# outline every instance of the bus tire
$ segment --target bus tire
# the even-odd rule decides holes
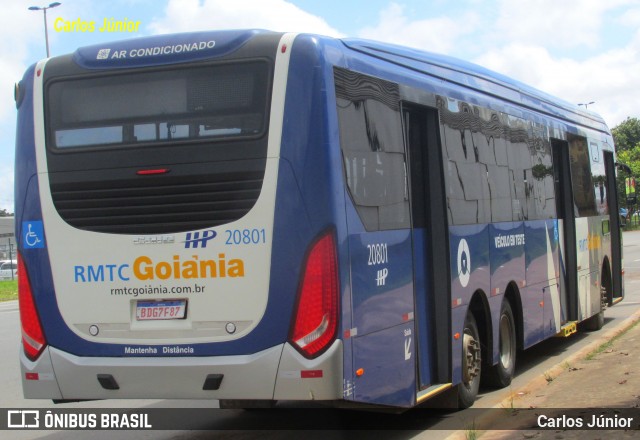
[[[601,287],[601,298],[600,311],[596,314],[585,320],[580,324],[580,329],[586,331],[598,331],[603,327],[604,323],[604,310],[608,302],[609,286],[606,280],[603,280]]]
[[[604,323],[604,312],[600,310],[600,312],[584,321],[582,324],[582,328],[587,331],[598,331],[603,327]]]
[[[504,299],[501,306],[498,331],[499,337],[499,359],[496,365],[492,365],[488,368],[485,376],[483,379],[487,385],[499,388],[504,388],[510,384],[514,375],[515,369],[517,346],[515,321],[512,309],[509,301]]]
[[[461,382],[458,386],[458,405],[461,410],[470,407],[474,402],[478,394],[482,364],[481,357],[481,349],[479,333],[475,318],[471,312],[467,312],[463,331],[462,352],[462,378]]]
[[[238,399],[223,399],[219,400],[219,409],[243,409],[247,410],[260,409],[266,409],[275,408],[276,400],[260,400]]]

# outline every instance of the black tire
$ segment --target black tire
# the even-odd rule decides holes
[[[483,379],[483,384],[499,388],[503,388],[509,386],[514,376],[517,350],[516,329],[514,316],[509,301],[505,299],[502,303],[498,326],[499,342],[499,359],[497,364],[489,366]]]
[[[242,409],[246,410],[263,409],[275,408],[276,400],[265,400],[231,399],[219,399],[219,405],[220,409]]]
[[[468,312],[465,321],[462,345],[462,380],[458,387],[458,405],[460,409],[469,408],[474,402],[477,396],[479,388],[482,365],[480,340],[479,333],[475,318],[471,312]]]
[[[609,277],[608,277],[603,280],[601,287],[601,294],[600,311],[596,314],[587,319],[580,323],[580,330],[589,331],[598,331],[603,327],[604,323],[604,310],[607,304],[608,304],[610,288]]]
[[[597,331],[601,329],[604,324],[604,313],[605,312],[601,311],[581,323],[582,329],[586,331]]]

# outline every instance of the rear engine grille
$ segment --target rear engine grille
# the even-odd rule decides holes
[[[246,171],[240,172],[216,173],[201,175],[178,176],[170,175],[137,177],[132,179],[105,181],[51,183],[53,202],[60,216],[69,224],[77,228],[90,231],[121,234],[160,234],[202,229],[232,222],[242,217],[254,206],[260,193],[264,171]]]

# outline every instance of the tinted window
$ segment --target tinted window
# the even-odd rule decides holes
[[[571,172],[571,179],[573,190],[576,217],[597,216],[595,191],[596,185],[592,179],[590,154],[586,138],[574,136],[569,136],[569,149]]]
[[[247,62],[242,63],[123,74],[56,81],[49,84],[47,102],[50,146],[61,149],[77,147],[127,145],[222,137],[258,136],[265,130],[268,87],[268,64],[264,62]]]
[[[447,205],[450,224],[458,225],[543,219],[553,218],[555,214],[555,200],[552,173],[551,150],[546,127],[502,113],[449,98],[437,97],[442,127]]]
[[[598,214],[603,215],[607,215],[609,212],[607,191],[608,193],[608,187],[604,163],[604,159],[602,155],[600,144],[594,141],[590,141],[589,145],[591,153],[591,170],[594,189],[594,195]]]
[[[406,228],[410,227],[409,207],[404,145],[400,111],[398,86],[392,83],[341,69],[335,69],[335,76],[340,138],[347,184],[356,209],[366,229],[375,230]]]

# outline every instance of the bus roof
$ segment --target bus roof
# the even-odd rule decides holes
[[[600,116],[508,77],[475,64],[448,56],[370,40],[348,38],[340,40],[347,48],[462,87],[499,98],[528,109],[598,130],[609,135],[606,125]],[[89,69],[108,69],[138,67],[196,61],[227,55],[237,50],[250,40],[258,36],[267,34],[274,35],[272,31],[250,29],[238,30],[191,32],[137,38],[83,47],[74,52],[73,59],[79,66]]]
[[[348,48],[451,83],[489,95],[495,96],[526,108],[565,120],[574,122],[610,134],[603,119],[595,113],[583,110],[578,106],[553,96],[513,79],[475,64],[452,57],[405,47],[368,40],[350,38],[341,40]]]

